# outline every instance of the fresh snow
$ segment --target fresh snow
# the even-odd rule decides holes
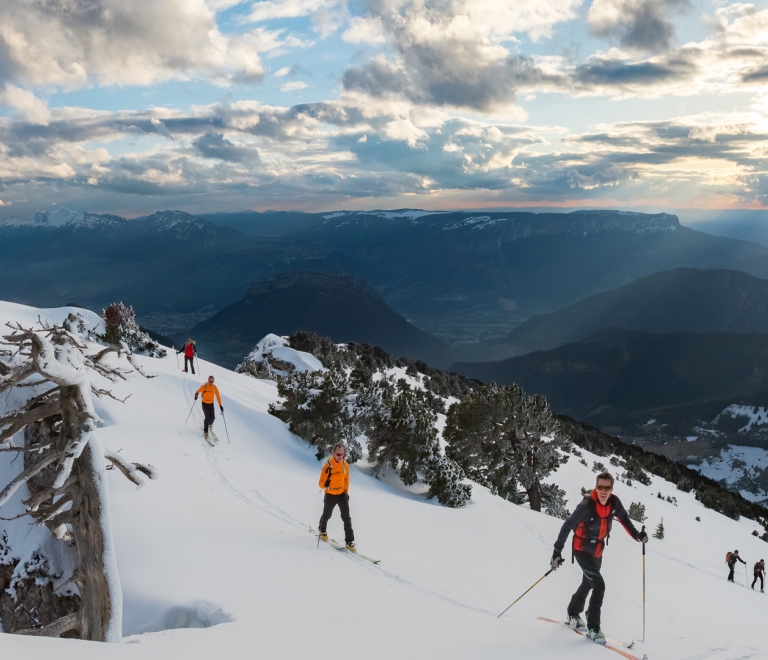
[[[292,364],[297,372],[312,371],[325,371],[320,361],[311,354],[293,349],[289,347],[287,339],[274,334],[268,334],[260,341],[248,356],[248,360],[255,362],[265,362],[270,355],[278,360]],[[272,369],[280,375],[284,375],[279,369]]]
[[[483,659],[608,660],[607,651],[568,631],[536,619],[541,616],[560,620],[582,576],[569,559],[498,620],[497,615],[548,570],[552,547],[562,521],[504,501],[475,484],[470,505],[456,511],[424,499],[425,485],[407,489],[395,478],[375,480],[364,463],[352,466],[350,500],[356,539],[362,553],[382,560],[378,567],[318,543],[307,529],[318,521],[322,505],[315,450],[291,434],[284,423],[266,412],[277,396],[275,383],[234,373],[201,360],[200,375],[183,374],[172,355],[163,359],[135,358],[153,380],[134,376],[112,387],[125,403],[100,398],[93,402],[104,423],[96,429],[99,442],[131,460],[152,464],[160,476],[139,491],[116,470],[107,473],[114,543],[123,591],[123,644],[109,644],[3,635],[0,643],[6,657],[90,660],[306,658],[310,657]],[[694,658],[721,660],[766,657],[768,646],[763,630],[766,596],[745,588],[742,564],[735,585],[726,582],[725,552],[737,548],[749,564],[768,554],[768,546],[750,534],[763,529],[750,520],[733,521],[701,506],[692,496],[655,477],[650,486],[617,484],[616,493],[627,507],[635,500],[644,503],[651,533],[663,516],[666,539],[650,541],[647,551],[647,638],[632,651],[651,660]],[[616,523],[603,565],[607,586],[602,626],[609,636],[628,641],[642,637],[641,548]],[[222,392],[230,444],[220,414],[215,427],[221,443],[211,449],[202,439],[199,403],[185,425],[196,388],[211,374]],[[573,455],[553,478],[566,490],[569,509],[580,501],[580,488],[593,485],[595,474]],[[0,302],[0,321],[35,322],[39,310]],[[24,536],[45,533],[23,524],[6,523],[21,548]],[[329,524],[330,535],[338,539],[343,530],[337,512]],[[41,313],[53,321],[65,318],[66,310],[47,310]],[[588,465],[609,460],[581,450]],[[0,474],[10,475],[9,459],[1,457]],[[678,506],[657,498],[656,493],[677,497]],[[2,513],[13,514],[15,498]]]

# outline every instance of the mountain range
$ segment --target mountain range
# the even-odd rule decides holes
[[[167,211],[129,221],[115,216],[60,211],[30,219],[6,218],[0,223],[0,237],[7,248],[0,257],[0,296],[19,302],[49,306],[74,300],[95,310],[117,300],[133,303],[142,324],[164,334],[179,332],[242,298],[252,281],[290,271],[337,272],[366,280],[394,310],[419,327],[453,343],[466,343],[503,335],[534,314],[549,313],[653,273],[679,267],[732,269],[768,279],[768,249],[754,243],[712,236],[680,226],[676,215],[584,210],[569,214],[434,212],[407,210],[374,212],[221,214],[210,220],[177,211]]]
[[[613,290],[597,294],[550,314],[531,317],[504,337],[463,348],[467,360],[494,360],[508,358],[538,350],[547,350],[567,343],[581,341],[598,330],[612,326],[653,333],[688,332],[768,332],[768,281],[735,270],[678,268],[670,271],[655,273]]]

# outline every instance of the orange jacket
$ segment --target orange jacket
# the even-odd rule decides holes
[[[338,495],[344,493],[348,493],[349,487],[349,466],[346,460],[337,461],[335,457],[331,457],[324,463],[319,480],[319,487],[327,493],[334,495]],[[330,472],[330,481],[329,478],[329,470]]]
[[[197,390],[196,395],[202,393],[202,402],[208,404],[213,404],[214,400],[214,393],[221,407],[222,403],[218,388],[213,384],[206,382]]]

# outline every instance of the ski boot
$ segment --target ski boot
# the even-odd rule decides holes
[[[604,634],[599,627],[597,628],[591,628],[587,630],[586,637],[594,642],[602,645],[606,645],[606,638]]]
[[[357,553],[357,550],[354,542],[349,542],[351,543],[346,543],[345,548],[349,551],[353,553]]]
[[[327,542],[329,539],[327,532],[320,532],[319,535],[319,539],[324,542]]]
[[[204,435],[204,439],[208,440],[209,436],[208,432],[204,432],[203,435]]]
[[[580,615],[572,615],[568,615],[569,620],[568,623],[571,628],[584,632],[587,630],[587,626],[585,622]]]

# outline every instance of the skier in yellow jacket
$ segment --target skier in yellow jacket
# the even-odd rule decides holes
[[[327,524],[333,513],[334,508],[338,505],[344,526],[346,548],[352,552],[357,552],[354,541],[354,537],[349,508],[349,465],[345,459],[345,448],[343,444],[335,444],[332,450],[332,455],[323,466],[319,481],[319,487],[325,492],[323,512],[319,524],[320,540],[328,541]]]
[[[213,424],[215,420],[214,395],[218,401],[220,409],[223,415],[223,407],[222,402],[218,388],[214,384],[214,376],[209,376],[207,383],[203,384],[195,393],[195,402],[202,393],[202,407],[205,419],[204,424],[204,437],[208,439],[208,430]]]

